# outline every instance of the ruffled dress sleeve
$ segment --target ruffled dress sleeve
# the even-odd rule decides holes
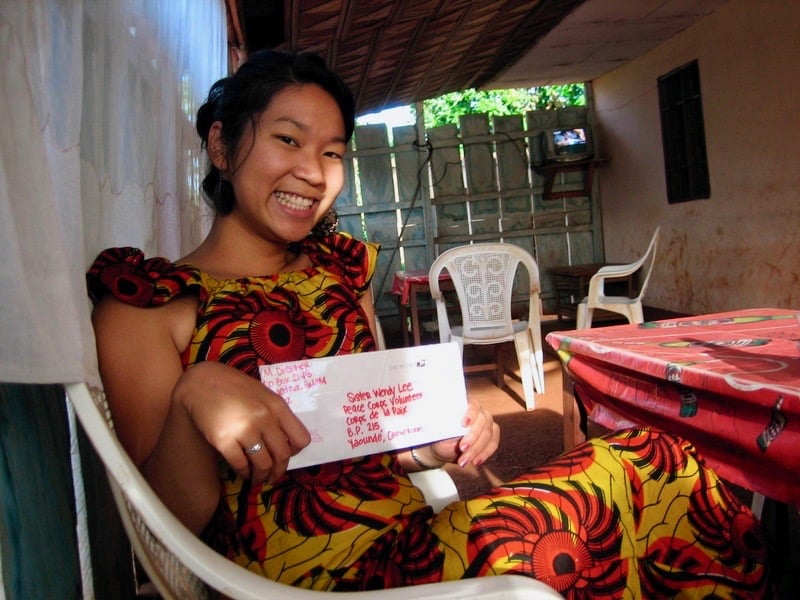
[[[96,259],[87,274],[87,285],[89,296],[95,305],[106,295],[110,294],[124,303],[143,308],[163,305],[174,298],[189,293],[199,296],[202,300],[205,293],[199,272],[196,268],[186,265],[177,265],[163,258],[154,258],[146,259],[142,251],[131,247],[105,249]]]
[[[377,258],[380,246],[374,243],[361,241],[354,238],[349,234],[341,232],[325,238],[318,243],[310,242],[304,245],[303,249],[310,257],[313,264],[337,276],[342,283],[348,286],[356,292],[359,297],[368,291],[377,265]]]

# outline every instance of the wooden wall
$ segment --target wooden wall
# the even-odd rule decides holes
[[[395,316],[398,311],[390,290],[395,270],[426,270],[436,256],[447,248],[472,242],[499,241],[514,243],[531,252],[539,265],[545,311],[554,308],[554,290],[547,270],[548,266],[602,261],[598,194],[582,195],[574,191],[584,187],[581,173],[559,173],[550,198],[543,197],[543,178],[530,165],[542,159],[538,134],[550,128],[583,126],[591,130],[591,118],[587,108],[577,107],[555,111],[533,111],[526,114],[491,118],[483,114],[461,117],[459,126],[449,125],[419,132],[415,126],[364,125],[356,128],[345,187],[336,204],[341,230],[381,244],[382,249],[373,288],[380,317]]]

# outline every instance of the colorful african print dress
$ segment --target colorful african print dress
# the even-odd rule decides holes
[[[768,587],[764,546],[759,522],[699,460],[690,444],[659,432],[643,429],[620,432],[588,443],[481,496],[452,504],[437,515],[426,505],[420,491],[413,486],[392,452],[290,471],[274,485],[252,485],[222,463],[219,509],[203,536],[210,545],[244,567],[286,584],[321,590],[361,590],[411,585],[470,577],[513,573],[541,579],[568,598],[764,598]],[[108,293],[139,307],[158,306],[187,293],[199,297],[196,331],[182,357],[185,368],[204,359],[225,362],[257,378],[262,364],[374,350],[376,346],[358,300],[369,289],[378,249],[342,234],[301,243],[313,266],[301,271],[220,281],[189,265],[178,265],[159,258],[147,259],[133,247],[103,251],[87,275],[93,301]]]

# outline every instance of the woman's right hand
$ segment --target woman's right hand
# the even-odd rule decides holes
[[[259,381],[230,366],[215,362],[206,361],[197,364],[187,370],[178,381],[173,391],[173,400],[182,406],[200,433],[222,456],[240,477],[249,478],[258,483],[265,482],[272,483],[284,474],[290,458],[310,443],[310,433],[282,398],[267,388]]]

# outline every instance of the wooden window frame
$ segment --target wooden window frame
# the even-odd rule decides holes
[[[704,128],[704,124],[698,60],[694,60],[658,78],[658,90],[668,203],[676,203],[710,198],[710,186]]]

